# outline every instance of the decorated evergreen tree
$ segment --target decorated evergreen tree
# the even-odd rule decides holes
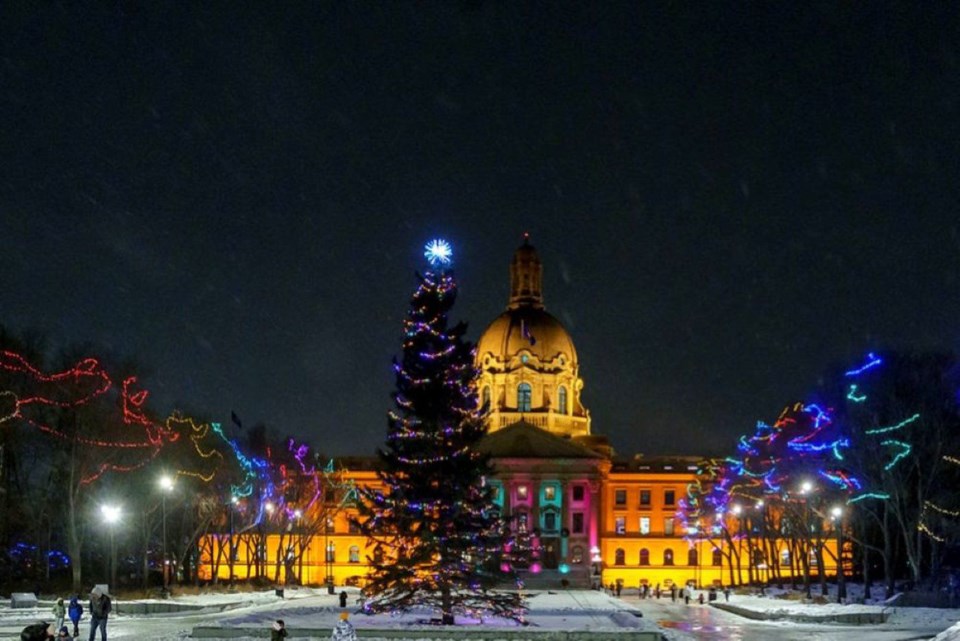
[[[502,544],[491,488],[484,481],[492,472],[489,459],[475,447],[486,433],[475,387],[474,345],[464,339],[465,323],[448,326],[448,315],[456,300],[457,286],[450,266],[450,246],[444,241],[429,242],[425,254],[432,267],[422,275],[405,320],[402,357],[393,361],[396,374],[395,409],[389,413],[387,442],[379,452],[381,464],[378,474],[384,489],[363,492],[360,526],[375,546],[366,593],[371,597],[366,606],[372,611],[407,611],[418,606],[438,609],[445,624],[453,624],[455,615],[493,614],[517,619],[521,614],[518,594],[491,591],[498,578],[496,559]]]

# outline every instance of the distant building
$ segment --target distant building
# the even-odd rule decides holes
[[[757,580],[769,578],[775,570],[786,577],[798,567],[785,542],[774,541],[766,556],[757,548],[759,537],[726,538],[713,523],[694,530],[684,528],[678,512],[689,485],[695,481],[700,456],[617,458],[606,437],[593,433],[590,414],[580,398],[584,386],[574,342],[562,324],[545,309],[542,292],[542,265],[535,248],[526,241],[514,253],[510,266],[510,293],[507,309],[488,326],[477,342],[478,388],[481,401],[488,406],[489,432],[480,447],[491,455],[498,476],[488,480],[496,489],[496,502],[511,526],[534,536],[539,556],[524,572],[525,585],[532,588],[593,587],[618,583],[630,587],[696,583],[699,587],[743,581],[752,573]],[[297,572],[303,583],[322,583],[328,574],[336,584],[363,584],[367,557],[381,554],[350,528],[348,516],[356,512],[350,508],[333,510],[324,532],[312,533]],[[351,458],[346,474],[360,486],[378,484],[371,459]],[[208,578],[215,564],[221,578],[229,573],[223,563],[212,563],[212,552],[203,557],[200,565]],[[241,548],[234,569],[235,576],[246,579],[249,558]],[[829,575],[837,570],[830,551],[824,564]],[[737,531],[737,517],[727,514],[727,531]],[[277,534],[267,541],[266,550],[278,548]],[[831,541],[824,541],[824,549],[836,550]]]

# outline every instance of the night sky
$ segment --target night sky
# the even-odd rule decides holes
[[[956,3],[712,2],[543,3],[451,2],[250,3],[120,2],[2,3],[0,23],[0,323],[13,331],[42,330],[54,346],[88,341],[96,351],[135,359],[158,412],[176,408],[229,423],[231,409],[248,425],[263,421],[279,434],[296,434],[331,454],[369,454],[383,441],[393,382],[390,367],[426,240],[443,236],[454,244],[460,291],[455,318],[469,322],[473,341],[507,304],[509,259],[527,230],[543,261],[546,306],[569,329],[577,345],[594,432],[608,435],[620,454],[715,453],[733,448],[735,438],[809,393],[828,366],[853,362],[871,348],[956,348],[960,337],[960,35]]]

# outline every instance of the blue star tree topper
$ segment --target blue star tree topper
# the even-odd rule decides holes
[[[428,242],[424,248],[424,255],[432,267],[444,267],[449,266],[452,262],[452,247],[446,240],[440,239],[435,239]]]

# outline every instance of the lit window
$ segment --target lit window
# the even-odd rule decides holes
[[[544,487],[544,499],[548,501],[553,501],[556,497],[556,486],[552,485],[548,485]]]
[[[785,548],[780,551],[780,563],[781,565],[789,567],[791,562],[790,559],[790,553],[789,549]]]
[[[650,534],[650,517],[643,516],[645,517],[640,517],[639,524],[639,528],[640,534],[645,535]]]
[[[567,391],[565,386],[560,386],[558,392],[558,411],[562,414],[568,414],[567,403]]]
[[[359,563],[359,556],[360,552],[358,546],[351,546],[349,549],[349,563]]]
[[[517,525],[519,533],[526,533],[528,526],[528,513],[522,512],[517,514]]]
[[[328,518],[325,525],[327,534],[331,534],[334,533],[334,523],[333,519]]]
[[[524,382],[519,384],[518,389],[518,403],[517,407],[519,412],[531,412],[531,405],[532,389],[529,383]]]
[[[621,566],[625,565],[625,551],[619,547],[615,552],[615,565]]]
[[[674,521],[673,517],[665,518],[664,525],[664,534],[667,536],[672,536],[674,533]]]
[[[335,562],[335,545],[333,542],[329,542],[326,548],[326,562]]]
[[[627,493],[625,489],[615,489],[615,505],[621,507],[626,506],[627,498]]]
[[[723,557],[722,556],[722,551],[718,548],[714,548],[712,554],[712,565],[717,567],[722,566]]]
[[[528,487],[525,485],[518,486],[516,491],[517,493],[517,498],[520,500],[526,500],[528,496]]]
[[[664,552],[663,561],[663,565],[667,565],[670,566],[674,565],[673,553],[672,549],[667,548]]]
[[[617,534],[621,535],[625,533],[625,517],[616,517],[615,522],[615,529]]]
[[[650,554],[648,549],[644,548],[640,550],[639,565],[644,565],[642,566],[650,565]]]

